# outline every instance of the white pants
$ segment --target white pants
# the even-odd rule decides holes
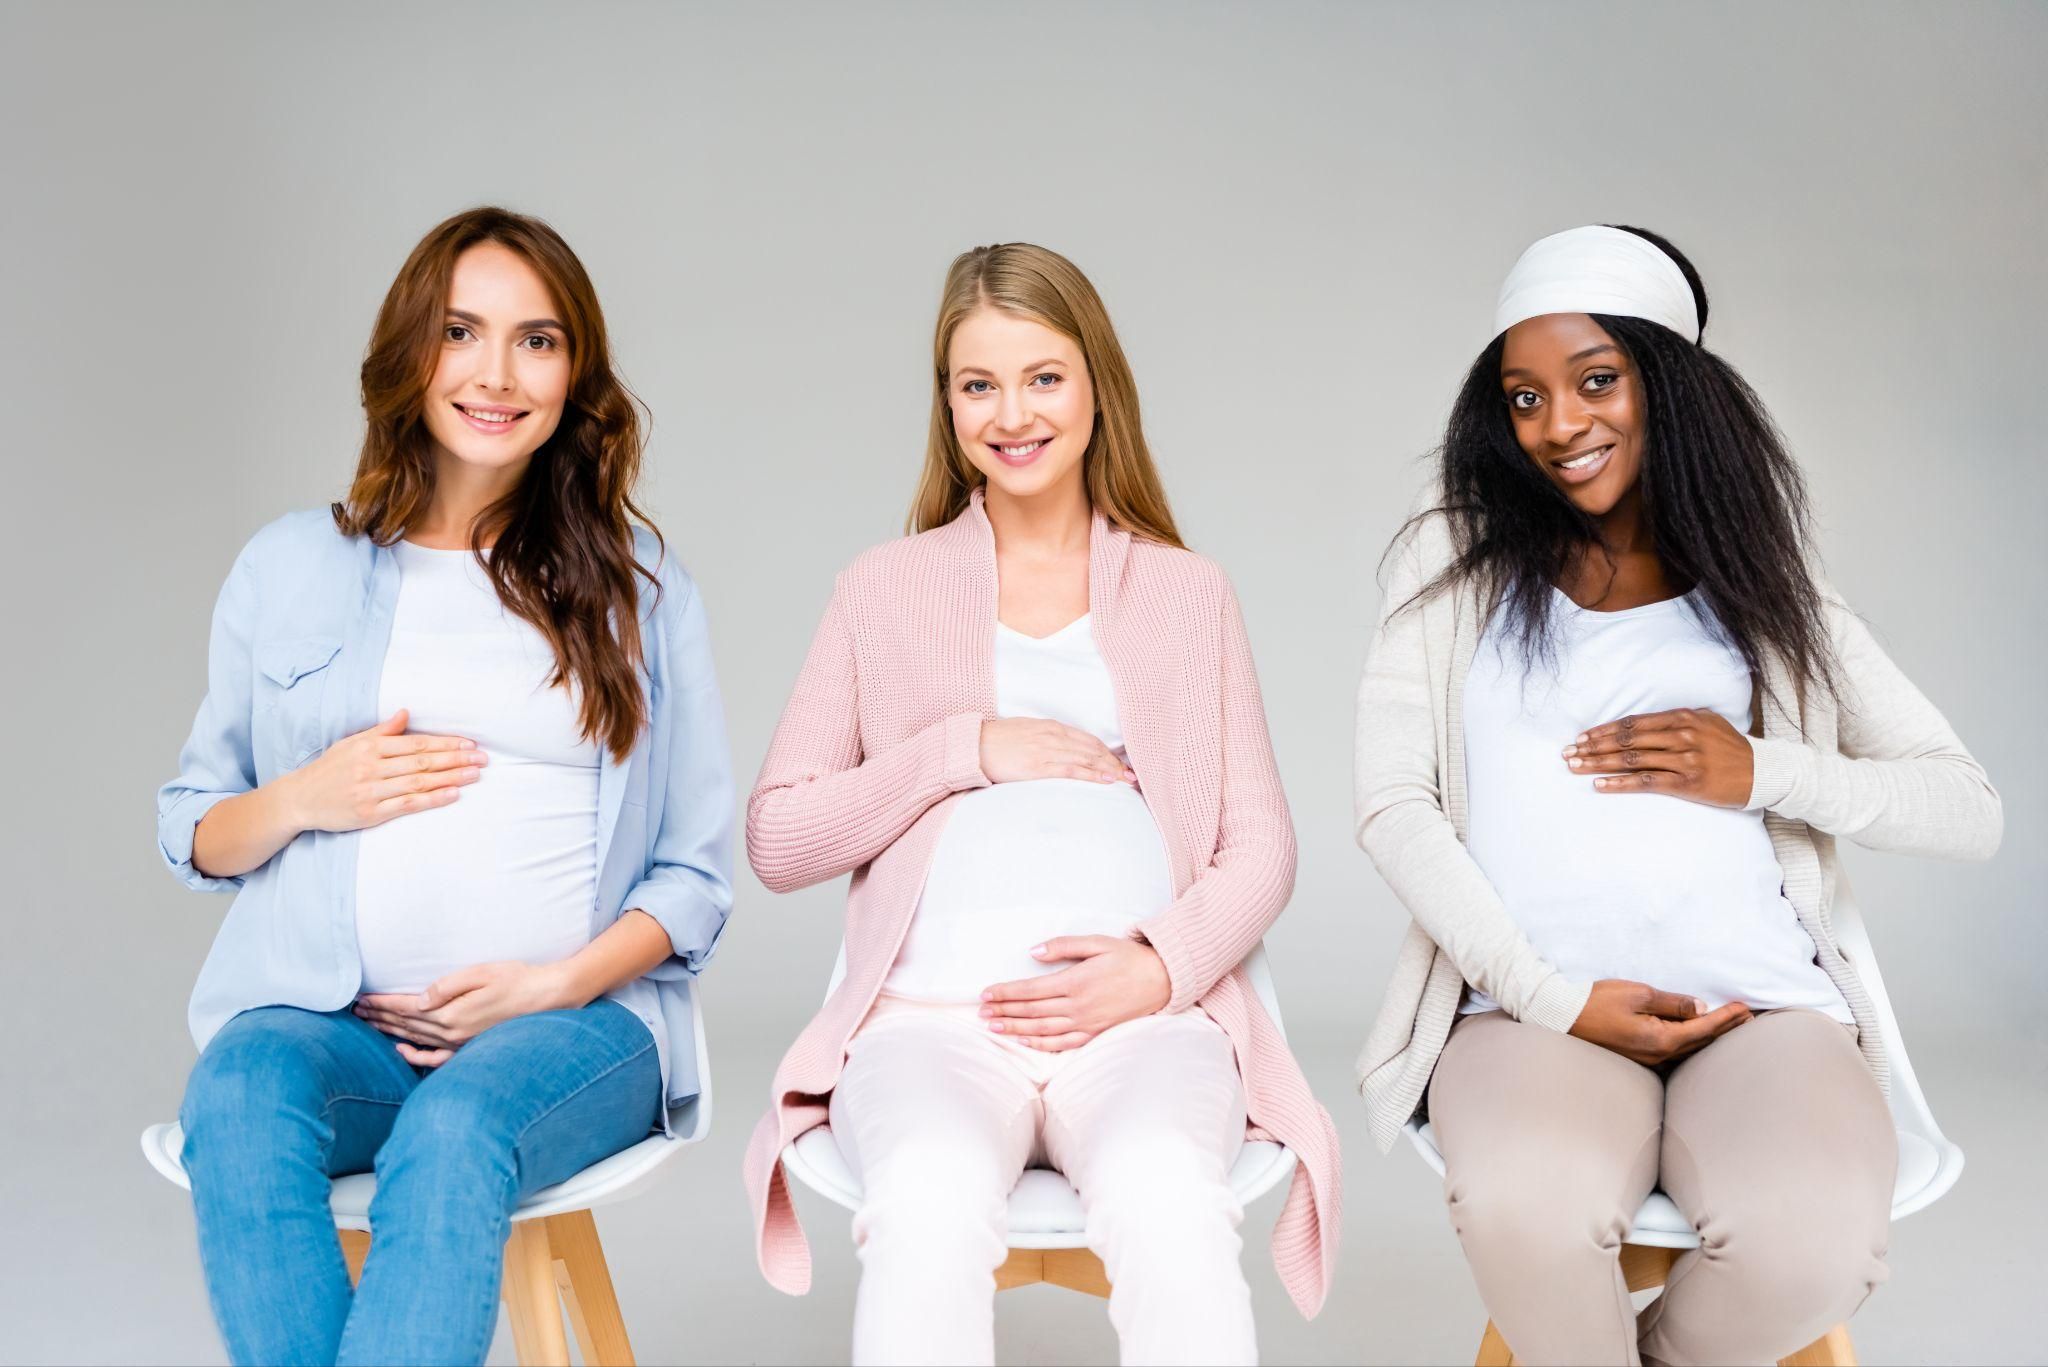
[[[1007,1257],[1007,1200],[1026,1164],[1056,1167],[1075,1186],[1085,1213],[1085,1242],[1102,1260],[1112,1287],[1108,1310],[1126,1363],[1255,1363],[1256,1347],[1249,1291],[1239,1263],[1242,1210],[1228,1179],[1244,1138],[1247,1105],[1232,1048],[1221,1028],[1199,1010],[1146,1017],[1112,1028],[1075,1050],[1045,1054],[990,1032],[974,1004],[936,1005],[884,996],[856,1034],[829,1106],[834,1138],[865,1190],[852,1230],[863,1270],[854,1313],[854,1364],[993,1363],[994,1273]]]

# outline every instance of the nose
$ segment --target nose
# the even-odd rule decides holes
[[[481,390],[499,393],[509,392],[514,386],[514,369],[511,344],[507,343],[482,346],[478,350],[475,382]]]
[[[1593,424],[1593,417],[1575,390],[1569,390],[1549,405],[1544,432],[1545,441],[1557,449],[1566,450],[1585,436]]]
[[[1021,433],[1029,428],[1035,419],[1024,391],[1017,389],[1008,389],[1003,392],[996,417],[999,428],[1004,431]]]

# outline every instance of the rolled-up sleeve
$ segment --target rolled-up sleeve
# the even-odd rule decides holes
[[[198,822],[220,801],[255,789],[257,781],[251,735],[252,681],[250,642],[256,614],[255,574],[247,548],[237,559],[217,599],[209,638],[207,690],[180,755],[178,776],[159,790],[157,805],[159,849],[170,871],[189,888],[200,891],[234,891],[242,887],[243,878],[212,878],[198,871],[191,861]]]
[[[661,648],[665,686],[655,703],[664,714],[667,751],[659,820],[645,876],[630,892],[623,906],[645,912],[665,929],[681,966],[691,975],[701,970],[712,954],[732,906],[732,842],[735,793],[722,703],[714,672],[706,618],[693,582],[675,570],[659,610],[666,619]]]

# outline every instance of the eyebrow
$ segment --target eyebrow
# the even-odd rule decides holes
[[[1566,365],[1573,364],[1603,352],[1618,351],[1618,347],[1612,343],[1602,343],[1579,351],[1567,358]],[[1529,376],[1532,372],[1519,368],[1510,368],[1502,370],[1502,379],[1515,375]]]
[[[1068,369],[1068,362],[1054,358],[1047,358],[1034,362],[1023,368],[1023,372],[1037,372],[1049,369]],[[994,372],[980,367],[963,366],[955,369],[953,373],[957,376],[973,374],[993,378]]]
[[[566,334],[567,329],[563,324],[551,317],[523,321],[515,325],[513,330],[520,331],[551,329]],[[485,320],[479,316],[462,310],[450,308],[446,311],[448,316],[474,326],[481,327],[485,325]]]

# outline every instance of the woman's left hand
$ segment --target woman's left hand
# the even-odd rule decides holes
[[[569,1006],[561,964],[536,965],[507,961],[476,965],[444,975],[419,994],[370,994],[357,998],[353,1012],[378,1030],[395,1038],[400,1055],[415,1066],[436,1068],[453,1056],[454,1051],[492,1026],[514,1017]]]
[[[1055,1052],[1077,1047],[1115,1025],[1160,1011],[1171,998],[1171,980],[1157,951],[1143,942],[1119,937],[1095,935],[1056,937],[1031,951],[1041,961],[1073,960],[1075,965],[1055,973],[996,985],[983,992],[981,1013],[992,1029],[1033,1048]]]
[[[1702,709],[1680,709],[1632,716],[1590,728],[1563,749],[1563,759],[1575,773],[1594,777],[1595,790],[1610,793],[1660,793],[1711,806],[1739,809],[1747,805],[1753,786],[1754,755],[1749,741],[1718,713]]]

